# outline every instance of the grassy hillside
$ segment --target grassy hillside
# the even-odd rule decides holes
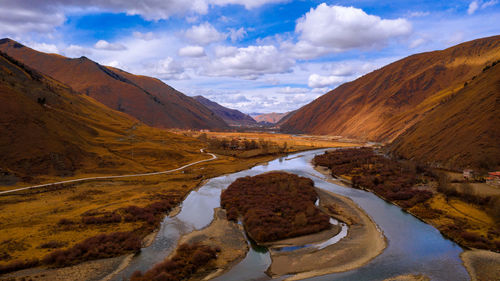
[[[485,66],[500,58],[500,36],[493,36],[464,43],[444,50],[418,54],[402,59],[370,73],[352,82],[346,83],[326,94],[300,109],[281,126],[283,131],[317,134],[341,135],[345,137],[360,138],[378,141],[391,141],[413,125],[423,119],[425,115],[462,88],[464,83],[480,73]]]
[[[35,182],[50,180],[54,177],[69,176],[77,176],[83,174],[116,174],[133,171],[147,171],[165,169],[205,157],[198,152],[202,144],[194,139],[173,134],[146,126],[125,114],[110,109],[90,97],[75,92],[64,84],[45,76],[0,52],[0,186],[14,184],[18,181]]]
[[[85,57],[73,59],[54,54],[48,54],[36,51],[9,39],[1,39],[0,44],[0,50],[29,66],[68,85],[77,91],[93,98],[111,108],[128,114],[149,125],[164,128],[224,128],[228,125],[221,119],[216,116],[208,109],[199,103],[160,81],[154,78],[134,75],[115,68],[103,66]]]
[[[472,80],[467,82],[467,85],[450,97],[434,110],[428,113],[425,117],[396,139],[390,146],[391,151],[400,156],[420,162],[434,163],[448,168],[457,169],[472,167],[491,170],[500,168],[500,62],[494,65],[486,67],[479,75]]]

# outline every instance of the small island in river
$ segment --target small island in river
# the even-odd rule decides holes
[[[251,177],[241,178],[232,183],[221,195],[221,206],[227,210],[228,219],[242,221],[249,236],[259,244],[269,248],[272,262],[266,273],[272,276],[294,275],[288,279],[301,279],[329,273],[345,271],[361,266],[381,253],[386,246],[386,240],[370,217],[350,199],[316,188],[312,180],[292,174],[281,172],[273,172]],[[335,236],[342,239],[330,243]],[[330,223],[337,220],[342,223],[336,224]]]

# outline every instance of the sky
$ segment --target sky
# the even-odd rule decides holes
[[[338,86],[411,54],[442,49],[470,40],[500,34],[500,0],[437,1],[429,0],[417,1],[371,0],[347,1],[263,0],[54,0],[0,0],[0,38],[8,37],[40,51],[75,57],[85,56],[102,64],[120,68],[131,73],[156,77],[189,96],[202,95],[225,106],[247,113],[285,112],[297,109]]]

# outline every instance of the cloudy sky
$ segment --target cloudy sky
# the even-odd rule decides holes
[[[284,112],[296,109],[339,85],[413,53],[442,49],[468,40],[500,34],[500,5],[498,0],[440,1],[429,0],[415,1],[366,0],[350,1],[258,0],[70,0],[0,0],[0,37],[9,37],[40,51],[56,53],[71,57],[86,56],[102,64],[114,66],[136,74],[154,76],[188,95],[203,95],[226,106],[246,112]]]

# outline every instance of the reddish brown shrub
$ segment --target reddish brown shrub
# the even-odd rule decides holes
[[[43,262],[48,265],[52,265],[58,267],[66,266],[89,260],[113,257],[119,255],[139,251],[141,247],[141,240],[137,235],[131,232],[116,232],[109,234],[101,234],[87,239],[66,250],[57,250],[44,257]]]
[[[120,215],[114,212],[106,212],[101,214],[95,215],[85,215],[85,213],[82,217],[82,223],[87,224],[102,224],[117,223],[121,222],[122,218]]]
[[[217,258],[216,253],[218,249],[197,243],[192,245],[186,244],[180,245],[173,257],[162,262],[154,266],[154,267],[143,274],[139,271],[134,272],[131,277],[131,281],[170,280],[185,280],[190,278],[195,273],[210,266],[211,261]]]
[[[34,259],[23,261],[18,260],[4,265],[0,265],[0,274],[3,274],[28,268],[34,267],[39,265],[39,260],[35,258]]]
[[[256,176],[239,178],[223,191],[221,197],[221,207],[226,209],[228,219],[235,221],[242,218],[247,231],[252,238],[259,242],[271,241],[308,234],[320,231],[329,227],[329,217],[318,209],[314,204],[317,199],[313,181],[307,178],[291,174],[275,172]]]
[[[412,188],[416,183],[423,180],[427,177],[434,176],[429,170],[421,166],[410,165],[412,163],[399,163],[381,155],[376,155],[371,148],[359,148],[355,149],[342,149],[316,156],[313,161],[315,165],[328,167],[332,172],[332,176],[348,175],[352,177],[352,186],[355,188],[362,188],[371,190],[382,197],[390,201],[395,201],[404,208],[409,208],[432,197],[432,193],[424,190],[417,190]],[[416,172],[420,172],[418,178]]]

